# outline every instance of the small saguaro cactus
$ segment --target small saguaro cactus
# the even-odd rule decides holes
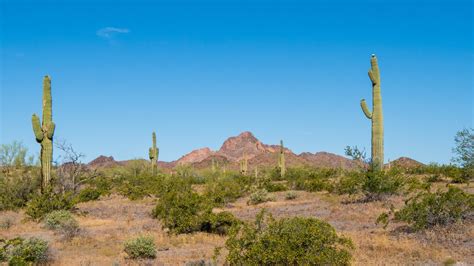
[[[32,119],[32,125],[35,136],[37,142],[41,144],[40,162],[41,162],[42,191],[44,191],[49,185],[51,178],[51,167],[53,152],[53,137],[55,129],[55,125],[52,119],[52,106],[51,85],[51,81],[49,76],[45,76],[43,80],[43,105],[42,124],[39,118],[36,114],[33,114]]]
[[[368,72],[369,77],[372,83],[373,104],[372,105],[373,110],[374,111],[370,112],[364,99],[361,100],[361,107],[364,113],[367,118],[372,120],[371,154],[372,166],[373,171],[379,171],[383,169],[384,161],[384,136],[383,117],[382,102],[380,82],[380,74],[376,56],[373,54],[371,57],[371,68]]]
[[[211,164],[211,169],[212,173],[216,173],[218,168],[218,162],[213,158],[212,157]]]
[[[283,140],[281,140],[280,144],[280,148],[278,160],[278,166],[280,170],[280,174],[282,178],[285,175],[286,171],[286,166],[284,154],[284,149]]]
[[[151,161],[152,174],[154,175],[156,172],[157,164],[159,153],[159,148],[157,148],[156,143],[156,134],[154,131],[152,134],[152,138],[153,146],[149,148],[149,157]]]
[[[246,175],[248,170],[248,160],[246,154],[244,153],[243,157],[240,162],[240,172],[242,175]]]

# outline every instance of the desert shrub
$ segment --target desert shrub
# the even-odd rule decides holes
[[[263,188],[264,189],[257,189],[253,191],[250,195],[249,199],[247,203],[249,205],[255,205],[269,201],[273,200],[273,198],[269,195],[267,190]]]
[[[432,175],[431,175],[426,178],[426,182],[431,183],[437,182],[441,181],[441,176],[438,174],[434,174]]]
[[[329,169],[320,169],[298,168],[289,168],[285,176],[289,183],[291,188],[297,190],[303,190],[313,192],[326,190],[331,192],[333,187],[330,179],[336,178],[339,174],[337,170]]]
[[[412,226],[416,230],[426,229],[438,225],[443,226],[455,223],[462,220],[468,219],[472,219],[474,214],[474,195],[465,192],[458,188],[450,187],[446,192],[439,190],[436,192],[421,192],[406,201],[404,207],[398,211],[394,211],[394,220],[406,222]],[[383,214],[379,219],[381,221],[386,220],[387,214]]]
[[[0,218],[0,229],[8,229],[14,224],[14,220],[10,217],[8,216],[4,216]]]
[[[353,246],[351,240],[347,238],[338,236],[334,228],[326,222],[313,218],[306,218],[300,217],[286,218],[279,220],[274,220],[271,216],[266,219],[264,213],[262,212],[257,215],[255,224],[246,223],[233,227],[226,242],[225,246],[228,250],[227,262],[231,265],[348,265],[352,256],[349,251]]]
[[[71,210],[74,206],[73,199],[72,195],[68,193],[62,194],[53,192],[50,188],[43,193],[35,196],[27,205],[25,213],[34,220],[39,220],[45,217],[47,214],[57,210]]]
[[[19,170],[18,168],[15,172],[11,172],[8,176],[0,173],[0,211],[5,210],[15,210],[24,207],[27,203],[34,195],[40,186],[40,181],[39,174],[36,168],[25,167]]]
[[[232,214],[225,212],[217,214],[212,213],[213,203],[208,200],[205,196],[202,196],[192,191],[190,187],[186,190],[170,190],[163,192],[153,212],[153,216],[162,220],[165,228],[169,228],[171,232],[179,234],[184,233],[191,233],[197,231],[203,231],[213,233],[225,233],[228,227],[237,221]],[[172,182],[168,188],[169,189],[173,187],[174,182]]]
[[[151,258],[155,258],[156,256],[156,248],[153,237],[148,236],[140,236],[135,238],[127,240],[124,244],[124,250],[127,254],[129,258],[134,259],[138,259],[142,258],[144,259]]]
[[[265,187],[265,189],[269,192],[277,192],[284,191],[288,190],[288,188],[285,184],[281,183],[279,183],[269,182]]]
[[[240,197],[245,193],[246,189],[239,181],[239,180],[232,177],[224,176],[226,177],[217,178],[206,183],[206,188],[204,194],[206,198],[217,205],[224,205],[235,200]]]
[[[162,220],[165,227],[176,233],[190,233],[195,231],[199,231],[201,224],[200,216],[203,212],[203,208],[207,208],[206,207],[201,196],[190,190],[186,191],[171,191],[161,196],[153,212],[153,216]]]
[[[119,194],[133,200],[143,199],[144,197],[149,196],[154,194],[158,191],[161,184],[162,176],[155,176],[143,173],[139,175],[133,175],[123,176],[115,181],[118,183],[116,185],[118,194]]]
[[[292,191],[290,191],[286,193],[285,198],[287,200],[292,200],[296,199],[298,195],[297,196],[296,192]]]
[[[385,196],[396,194],[402,191],[406,183],[406,178],[398,172],[394,171],[384,172],[376,172],[369,171],[365,172],[351,172],[342,177],[335,186],[335,191],[339,194],[347,194],[352,195],[363,194],[366,201],[380,200]]]
[[[44,219],[44,223],[47,228],[61,233],[67,238],[71,238],[77,234],[79,230],[79,225],[76,219],[72,215],[69,211],[65,210],[57,210],[59,211],[54,211],[46,215]]]
[[[201,226],[200,231],[217,234],[222,235],[226,235],[229,231],[231,227],[241,222],[231,213],[229,212],[221,212],[217,213],[209,212],[202,216],[201,221]]]
[[[47,261],[48,257],[47,250],[48,252],[48,243],[42,239],[36,238],[23,239],[18,237],[13,239],[7,240],[0,239],[0,261],[8,261],[10,265],[30,265],[34,263],[39,263]]]
[[[75,203],[86,202],[96,200],[98,200],[101,195],[101,193],[98,189],[90,187],[88,187],[81,190],[80,191],[75,197],[74,200]]]

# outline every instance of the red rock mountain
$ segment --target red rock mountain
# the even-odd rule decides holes
[[[177,165],[182,164],[190,164],[199,169],[211,167],[212,160],[231,169],[239,169],[239,161],[243,158],[244,154],[249,161],[249,167],[251,168],[257,165],[263,167],[271,167],[277,165],[278,154],[280,147],[279,145],[268,145],[263,143],[259,140],[250,132],[246,131],[236,136],[228,138],[217,151],[213,151],[207,147],[195,150],[172,162],[164,162],[160,161],[158,165],[163,168],[172,168]],[[291,150],[285,148],[285,159],[288,166],[308,166],[324,168],[336,168],[353,169],[364,166],[363,164],[339,155],[325,152],[319,152],[315,153],[305,152],[298,155],[294,154]],[[116,162],[113,157],[101,156],[87,164],[90,168],[109,167],[120,165],[126,165],[126,161]],[[392,162],[392,166],[396,165],[405,168],[418,166],[423,164],[409,158],[403,157]]]

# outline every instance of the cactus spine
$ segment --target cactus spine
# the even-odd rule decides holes
[[[51,85],[51,81],[49,76],[45,76],[43,80],[43,104],[42,125],[39,118],[36,114],[33,114],[32,119],[32,125],[35,136],[37,142],[41,144],[41,148],[40,159],[41,163],[42,191],[43,191],[49,186],[51,178],[51,168],[53,149],[53,137],[55,129],[55,125],[52,119],[52,106]]]
[[[151,148],[149,148],[149,157],[151,161],[152,174],[154,175],[156,173],[158,157],[159,153],[159,148],[157,148],[156,143],[156,134],[154,131],[152,134],[152,141],[153,143]]]
[[[246,154],[244,153],[242,160],[240,162],[240,172],[242,175],[246,175],[248,170],[248,162]]]
[[[280,174],[282,178],[285,175],[286,171],[286,166],[284,154],[284,149],[283,140],[281,140],[280,145],[280,150],[278,160],[278,166],[280,170]]]
[[[373,105],[373,110],[374,111],[370,112],[364,99],[361,100],[361,107],[364,113],[367,118],[372,120],[371,158],[372,162],[372,169],[376,171],[382,170],[384,162],[384,134],[383,119],[382,102],[380,82],[380,74],[376,56],[372,54],[371,61],[371,68],[368,72],[369,77],[372,83]]]

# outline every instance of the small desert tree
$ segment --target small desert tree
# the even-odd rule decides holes
[[[64,140],[57,140],[54,144],[56,148],[60,151],[61,155],[58,161],[60,161],[60,165],[57,170],[57,181],[61,188],[62,192],[70,191],[76,194],[78,190],[79,186],[89,181],[97,176],[96,172],[90,172],[87,168],[81,161],[85,156],[81,153],[74,149],[71,144]]]
[[[451,160],[464,168],[463,178],[468,180],[473,178],[474,172],[474,130],[466,128],[456,133],[455,139],[455,148],[453,148],[453,152],[456,156]]]

